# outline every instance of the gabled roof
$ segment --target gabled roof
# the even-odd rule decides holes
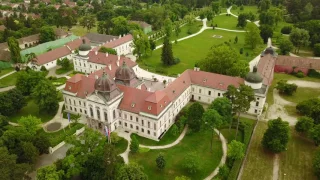
[[[103,34],[93,33],[89,33],[84,36],[89,39],[92,43],[106,43],[108,40],[108,42],[112,40],[118,39],[118,36],[107,35]]]
[[[64,46],[62,47],[60,47],[47,52],[43,54],[38,55],[36,59],[36,64],[38,65],[42,65],[55,60],[59,58],[61,58],[70,54],[71,54],[71,52],[68,47]]]
[[[125,43],[129,42],[133,40],[133,36],[131,34],[127,34],[129,35],[126,35],[120,38],[104,44],[103,46],[107,48],[115,48]]]
[[[259,60],[258,66],[257,64],[258,72],[263,79],[263,84],[268,85],[270,85],[272,83],[273,75],[273,70],[275,65],[276,57],[271,54],[268,54],[264,56]]]
[[[83,39],[85,39],[86,44],[89,44],[90,42],[90,40],[89,39],[85,37],[81,37],[81,38],[76,39],[69,42],[65,44],[65,45],[69,47],[72,51],[78,49],[76,48],[80,48],[78,47],[83,43]]]

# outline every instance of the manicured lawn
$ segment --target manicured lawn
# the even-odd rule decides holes
[[[296,106],[293,106],[287,105],[283,107],[285,108],[285,109],[288,114],[288,115],[296,117],[297,117],[301,116],[297,113]]]
[[[71,124],[70,127],[68,126],[64,128],[64,130],[62,129],[56,132],[50,133],[45,132],[43,129],[40,129],[38,133],[42,133],[46,135],[49,139],[51,147],[53,147],[57,145],[61,142],[63,141],[68,137],[72,135],[76,132],[76,130],[80,129],[85,125],[77,123],[79,124]]]
[[[177,136],[174,136],[171,132],[172,126],[165,134],[160,141],[156,141],[143,137],[140,136],[136,134],[131,134],[131,138],[133,135],[134,137],[135,135],[139,142],[139,143],[143,145],[153,146],[157,146],[169,144],[175,141],[180,135],[179,133]]]
[[[284,21],[280,21],[282,22],[278,22],[278,23],[275,27],[274,32],[281,33],[281,29],[285,26],[292,26],[293,28],[293,24],[292,23],[288,23]]]
[[[299,80],[315,82],[320,82],[320,79],[310,77],[298,78],[294,76],[289,74],[279,73],[274,73],[274,78],[271,86],[269,87],[267,97],[267,102],[269,106],[273,104],[274,103],[273,94],[273,90],[276,85],[278,81],[283,80]],[[306,95],[305,95],[303,96],[308,96]]]
[[[82,26],[78,25],[74,26],[71,28],[71,31],[74,35],[79,36],[83,36],[87,34],[88,33],[89,33],[87,30],[87,28],[83,28]],[[97,33],[97,26],[93,27],[90,31],[92,33]]]
[[[304,137],[300,136],[299,134],[295,132],[293,128],[291,130],[292,134],[288,144],[287,151],[284,152],[280,154],[280,160],[279,179],[287,180],[298,179],[313,180],[318,179],[314,176],[313,172],[312,167],[312,162],[314,154],[316,150],[316,146],[310,141]]]
[[[121,139],[115,146],[115,147],[117,154],[121,154],[122,153],[126,150],[128,145],[128,141],[126,139],[122,138]]]
[[[280,94],[282,98],[283,98],[288,101],[296,103],[298,103],[302,101],[307,100],[311,98],[315,98],[320,97],[320,89],[314,88],[308,88],[298,87],[296,92],[291,96],[287,96],[287,95]]]
[[[215,17],[214,17],[212,21],[212,22],[207,21],[207,26],[213,27],[211,26],[213,25],[217,25],[217,27],[221,28],[237,30],[245,30],[242,28],[236,27],[236,26],[238,22],[237,18],[233,16],[220,15]]]
[[[57,87],[58,86],[60,86],[66,83],[67,79],[68,78],[62,77],[58,78],[56,78],[48,79],[51,81],[53,85]]]
[[[39,112],[39,108],[35,101],[31,98],[27,98],[27,105],[24,107],[18,112],[12,116],[9,117],[9,120],[12,122],[16,122],[23,116],[27,116],[31,115],[41,119],[42,122],[46,122],[50,120],[55,116],[56,112],[51,115],[47,113],[41,113]]]
[[[69,77],[71,77],[77,74],[84,74],[86,73],[75,71],[71,72],[73,73],[68,74]]]
[[[222,154],[222,150],[221,143],[217,135],[214,136],[213,147],[213,152],[210,152],[211,131],[202,131],[197,133],[187,134],[181,142],[177,145],[173,147],[168,149],[158,150],[151,150],[144,153],[130,154],[130,161],[136,162],[144,167],[144,172],[148,175],[149,179],[165,180],[169,179],[173,179],[177,176],[185,175],[193,179],[203,179],[209,175],[218,165],[221,159]],[[185,155],[190,152],[195,152],[199,155],[200,165],[200,170],[194,174],[190,174],[185,170],[183,166],[183,162]],[[158,170],[155,161],[159,153],[163,153],[164,157],[166,161],[166,168],[162,171]]]
[[[55,73],[59,75],[67,73],[73,70],[73,66],[69,67],[71,68],[65,69],[61,67],[57,69],[56,69]]]
[[[272,179],[273,165],[273,155],[269,153],[264,151],[261,144],[261,141],[264,133],[267,128],[267,123],[262,121],[258,121],[257,127],[252,137],[252,140],[251,145],[249,151],[247,155],[247,160],[244,166],[242,177],[243,180],[251,179],[268,180]]]
[[[228,128],[224,128],[226,129],[221,129],[220,131],[226,139],[229,144],[232,140],[236,139],[235,138],[236,130],[237,129],[231,128],[230,132]],[[243,142],[243,133],[240,131],[238,131],[237,139],[235,140],[242,142]]]
[[[10,72],[14,71],[14,68],[12,67],[4,69],[0,69],[0,77]]]
[[[242,10],[240,10],[240,6],[236,9],[232,8],[231,11],[233,14],[238,15],[242,13],[247,13],[252,12],[256,17],[256,21],[259,17],[258,8],[257,6],[244,6],[244,9]]]
[[[1,79],[0,80],[0,88],[2,88],[10,86],[14,86],[16,83],[16,82],[19,72],[15,72],[17,73],[14,73],[8,76]]]
[[[173,51],[174,57],[179,57],[181,62],[179,64],[168,67],[163,66],[161,59],[161,48],[153,51],[152,56],[144,58],[138,62],[139,66],[150,71],[155,72],[157,68],[164,68],[168,72],[162,73],[168,75],[175,75],[181,73],[187,69],[191,69],[194,67],[195,63],[205,58],[213,45],[217,45],[226,42],[230,42],[231,46],[238,52],[240,51],[240,48],[244,48],[244,53],[240,57],[240,58],[249,62],[251,60],[259,54],[264,48],[264,44],[254,52],[247,46],[245,46],[244,33],[229,32],[225,31],[217,30],[207,30],[202,33],[196,36],[186,40],[182,41],[177,44],[173,44]],[[234,44],[233,42],[236,36],[238,36],[238,43]],[[214,38],[213,35],[219,35],[223,38]],[[248,57],[246,56],[246,52],[248,52]]]
[[[180,31],[179,36],[176,36],[175,31],[173,31],[171,36],[170,39],[172,41],[176,41],[174,40],[178,39],[188,36],[197,32],[201,29],[203,24],[202,21],[195,21],[195,23],[190,26],[189,25],[185,25],[180,28],[181,32]],[[160,45],[162,44],[164,39],[162,38],[156,41],[156,45]],[[191,28],[192,30],[190,35],[188,32],[188,30]]]

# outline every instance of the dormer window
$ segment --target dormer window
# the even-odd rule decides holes
[[[132,103],[131,106],[133,109],[135,107],[135,103]]]
[[[148,110],[151,110],[151,106],[148,106]]]
[[[166,104],[167,102],[168,101],[163,102]]]
[[[175,93],[175,90],[173,90],[173,93]]]
[[[207,79],[203,79],[203,82],[207,82]]]

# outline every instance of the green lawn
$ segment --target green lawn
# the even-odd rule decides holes
[[[240,7],[237,7],[237,9],[232,8],[231,11],[233,14],[238,15],[242,13],[247,13],[252,12],[256,17],[256,21],[259,17],[258,7],[256,6],[244,6],[244,9],[242,10],[240,10]]]
[[[73,66],[69,66],[71,67],[67,69],[65,69],[61,67],[57,69],[56,69],[55,73],[59,75],[67,73],[73,70],[74,69]]]
[[[76,130],[80,129],[85,125],[77,123],[79,124],[71,124],[70,127],[68,126],[64,128],[64,130],[62,129],[56,132],[50,133],[45,132],[43,129],[40,129],[38,133],[41,133],[48,137],[50,142],[51,147],[53,147],[57,145],[61,142],[65,140],[66,138],[67,137],[73,135],[76,131]]]
[[[277,82],[281,80],[299,80],[315,82],[320,82],[320,79],[310,77],[298,78],[295,76],[289,74],[279,73],[274,73],[274,78],[271,86],[269,87],[267,97],[267,102],[269,106],[273,104],[274,103],[273,94],[273,90],[276,85]]]
[[[88,33],[89,33],[87,30],[87,28],[83,28],[82,26],[78,25],[74,26],[71,28],[71,31],[74,35],[79,36],[83,36],[87,34]],[[97,26],[93,27],[90,31],[92,33],[97,33]]]
[[[202,21],[195,21],[195,23],[193,25],[189,26],[190,25],[185,25],[180,28],[181,31],[177,37],[174,30],[170,38],[171,41],[176,41],[174,40],[178,39],[188,36],[197,32],[201,29],[203,24]],[[163,38],[160,39],[156,41],[156,45],[161,45],[163,42]],[[188,30],[191,28],[192,30],[190,35],[188,32]]]
[[[115,146],[115,147],[117,154],[121,154],[122,153],[126,150],[128,145],[128,141],[125,139],[121,137],[121,139]]]
[[[233,16],[219,15],[220,16],[215,16],[212,21],[212,22],[207,21],[207,26],[213,27],[211,26],[213,25],[217,25],[217,27],[221,28],[237,30],[244,30],[244,28],[242,28],[236,27],[236,26],[238,22],[237,18]]]
[[[14,86],[16,83],[16,82],[19,72],[17,72],[1,79],[0,80],[0,88],[2,88],[10,86]]]
[[[307,100],[311,98],[315,98],[320,97],[320,89],[314,88],[308,88],[298,87],[296,92],[291,96],[289,96],[281,94],[281,97],[288,101],[296,103],[298,103],[302,101]]]
[[[185,175],[193,179],[203,179],[209,175],[218,165],[221,159],[222,155],[222,150],[221,143],[217,135],[214,136],[213,147],[213,152],[210,152],[211,131],[200,131],[202,132],[187,134],[180,143],[172,148],[160,150],[151,150],[147,152],[134,154],[130,154],[130,161],[136,162],[144,167],[144,172],[148,175],[149,179],[165,180],[169,179],[173,179],[177,176]],[[190,152],[195,152],[199,155],[200,163],[200,171],[194,174],[187,173],[183,166],[183,162],[185,155]],[[159,153],[163,153],[164,157],[166,161],[166,165],[165,170],[161,171],[157,169],[155,161]]]
[[[293,106],[287,105],[283,107],[285,108],[285,109],[288,114],[288,115],[296,117],[297,117],[301,116],[297,113],[296,106]]]
[[[173,44],[173,51],[174,57],[179,57],[181,62],[179,64],[168,67],[163,66],[161,59],[161,48],[153,51],[152,56],[143,58],[138,62],[139,66],[150,71],[155,72],[159,67],[163,67],[168,72],[162,73],[168,75],[175,75],[181,73],[187,69],[192,69],[196,62],[205,58],[213,45],[217,45],[226,42],[230,42],[231,46],[238,52],[244,47],[244,53],[240,57],[240,58],[249,62],[251,60],[259,54],[264,49],[264,45],[262,45],[254,52],[247,46],[245,46],[244,33],[229,32],[225,31],[217,30],[207,30],[202,33],[192,38],[182,41],[177,44]],[[238,43],[234,44],[233,42],[236,36],[238,36]],[[223,38],[214,38],[213,35],[221,35]],[[250,55],[246,58],[246,52]]]
[[[171,132],[172,127],[171,127],[162,138],[160,141],[156,141],[143,137],[140,136],[136,134],[131,134],[131,138],[133,135],[134,137],[135,135],[139,142],[139,143],[143,145],[153,146],[157,146],[169,144],[175,141],[180,135],[179,133],[177,136],[174,136]]]
[[[223,128],[225,129],[220,129],[220,131],[223,135],[229,144],[232,140],[236,139],[235,138],[236,130],[237,129],[231,128],[230,132],[228,128]],[[243,142],[243,133],[240,131],[238,131],[237,139],[235,140],[242,142]]]
[[[68,78],[62,77],[58,78],[53,78],[49,79],[51,78],[48,79],[52,82],[53,85],[57,87],[58,86],[60,86],[66,83],[67,79]]]
[[[0,77],[10,72],[14,71],[14,68],[12,67],[4,69],[0,69]]]
[[[287,151],[284,152],[280,154],[280,160],[279,179],[287,180],[298,179],[303,180],[301,179],[310,180],[314,180],[318,179],[314,176],[312,168],[312,162],[314,154],[316,150],[316,146],[312,142],[296,133],[292,127],[291,131],[292,133],[288,144]]]
[[[259,120],[255,131],[252,137],[251,145],[249,151],[247,155],[247,160],[244,166],[242,177],[243,180],[254,179],[264,180],[268,180],[272,179],[273,165],[273,155],[269,153],[264,151],[261,144],[261,141],[264,133],[267,128],[267,123]]]
[[[53,115],[51,115],[47,113],[41,113],[39,112],[39,108],[35,101],[33,99],[29,98],[27,98],[27,105],[23,107],[20,111],[13,115],[9,117],[9,120],[12,122],[17,122],[22,116],[26,116],[30,115],[35,116],[38,118],[40,118],[42,122],[46,122],[50,120],[54,117],[56,113],[53,113]]]

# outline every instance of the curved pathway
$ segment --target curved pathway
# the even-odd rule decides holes
[[[170,148],[180,143],[181,141],[184,137],[187,131],[188,127],[187,124],[184,129],[178,138],[172,143],[167,145],[159,146],[153,146],[139,145],[139,147],[147,148],[152,149],[165,149]]]
[[[220,167],[225,164],[227,156],[227,142],[225,138],[222,134],[221,132],[220,135],[219,135],[219,131],[216,129],[213,130],[220,136],[219,137],[222,144],[222,146],[223,154],[219,164],[215,169],[209,176],[204,179],[206,180],[210,180],[212,179],[218,174],[219,170]]]

